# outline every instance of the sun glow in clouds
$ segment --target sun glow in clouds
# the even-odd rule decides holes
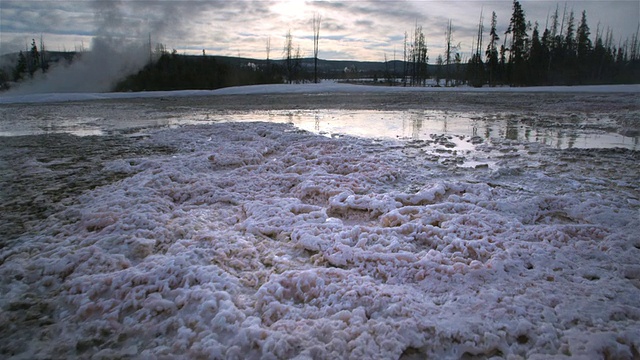
[[[320,51],[326,59],[339,60],[381,61],[385,53],[392,54],[395,49],[401,49],[404,31],[411,31],[416,22],[424,27],[429,47],[430,62],[434,62],[443,47],[445,26],[450,18],[453,23],[455,40],[464,52],[470,51],[481,11],[485,18],[485,33],[488,32],[491,12],[496,11],[498,20],[498,31],[502,34],[508,28],[512,1],[300,1],[294,0],[272,1],[81,1],[21,1],[3,0],[0,4],[0,54],[20,51],[41,34],[47,47],[52,50],[70,50],[90,43],[89,37],[103,35],[105,30],[110,34],[122,34],[146,38],[150,31],[154,40],[185,54],[199,54],[205,48],[209,54],[232,56],[264,57],[264,39],[271,36],[275,41],[291,30],[295,42],[300,44],[302,53],[310,54],[312,50],[312,29],[311,20],[314,13],[322,15],[322,22]],[[639,1],[567,1],[567,18],[573,9],[576,22],[581,12],[585,9],[593,39],[598,28],[602,32],[610,28],[616,40],[623,41],[635,34],[638,25]],[[556,6],[556,2],[520,0],[528,22],[544,26]],[[564,2],[558,2],[561,18],[563,14]]]
[[[305,17],[308,7],[306,1],[289,0],[285,1],[280,1],[275,3],[270,9],[279,15],[283,20],[288,21],[300,19]]]

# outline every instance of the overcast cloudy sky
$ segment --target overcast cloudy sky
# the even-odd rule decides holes
[[[453,23],[454,41],[461,44],[462,51],[469,53],[481,12],[484,12],[484,27],[488,34],[492,10],[497,13],[499,30],[503,33],[508,25],[512,8],[511,0],[485,1],[478,0],[456,1],[431,0],[415,1],[388,0],[384,1],[319,1],[285,0],[281,1],[149,0],[92,1],[86,0],[67,1],[63,0],[0,0],[0,53],[14,52],[26,48],[34,37],[38,42],[41,35],[48,50],[72,50],[91,47],[93,36],[123,37],[131,41],[146,43],[150,34],[153,42],[160,42],[180,53],[201,54],[204,48],[208,54],[266,58],[266,39],[271,38],[271,58],[281,58],[285,35],[289,29],[304,56],[312,56],[312,18],[315,13],[322,17],[320,36],[320,58],[381,61],[385,57],[401,59],[404,31],[411,32],[415,23],[422,25],[428,42],[430,63],[442,52],[446,24],[450,18]],[[543,29],[549,16],[559,5],[561,17],[566,3],[567,11],[573,9],[577,23],[582,11],[586,10],[588,23],[594,36],[599,23],[601,29],[612,28],[616,41],[630,37],[636,32],[640,16],[640,0],[555,1],[521,0],[527,21],[538,21]]]

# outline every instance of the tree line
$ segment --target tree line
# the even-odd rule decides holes
[[[175,49],[169,53],[163,45],[158,44],[154,53],[150,58],[157,59],[148,63],[143,69],[119,82],[114,86],[113,91],[144,91],[198,89],[216,89],[225,87],[260,84],[293,83],[301,83],[318,82],[318,77],[324,75],[318,68],[317,49],[312,64],[313,68],[307,65],[309,59],[303,59],[299,45],[295,45],[290,30],[286,35],[282,58],[277,60],[270,60],[271,46],[270,37],[266,42],[266,50],[267,56],[265,61],[239,58],[227,58],[207,55],[204,50],[202,56],[190,55],[179,55]],[[320,26],[318,17],[314,26]],[[317,36],[319,30],[315,30]]]
[[[5,68],[0,69],[0,89],[8,89],[10,82],[19,82],[24,80],[33,78],[37,72],[42,71],[43,73],[47,71],[52,61],[50,53],[46,51],[42,39],[40,41],[40,47],[39,49],[34,38],[32,41],[31,46],[29,50],[19,52],[15,60],[15,66],[8,70]],[[57,61],[61,58],[69,58],[64,56],[57,56],[55,61]]]
[[[477,46],[467,66],[467,79],[473,86],[503,84],[515,86],[532,85],[565,85],[623,83],[636,83],[640,81],[640,45],[637,31],[631,38],[617,44],[614,43],[612,29],[596,28],[595,41],[591,40],[591,30],[588,24],[586,11],[582,11],[578,22],[572,9],[567,13],[566,5],[561,17],[558,5],[548,24],[542,30],[537,22],[532,25],[525,18],[525,12],[518,1],[514,0],[512,14],[501,45],[500,36],[496,30],[497,22],[495,11],[492,15],[488,43],[482,60],[481,48]],[[482,33],[479,33],[477,43],[482,43]]]
[[[153,51],[150,40],[147,46],[149,53],[149,60],[145,66],[135,73],[115,82],[111,91],[137,91],[203,89],[215,89],[224,87],[256,84],[318,82],[318,50],[320,23],[320,16],[314,17],[314,38],[315,54],[313,71],[303,64],[300,46],[295,47],[291,31],[287,33],[282,60],[270,61],[270,38],[267,42],[267,61],[246,61],[240,62],[208,55],[203,51],[202,56],[180,55],[174,50],[169,53],[164,45],[158,43]],[[56,56],[51,56],[52,52],[44,51],[44,42],[40,41],[40,50],[33,39],[30,51],[20,52],[16,55],[15,64],[12,69],[0,68],[0,90],[7,90],[13,85],[34,79],[39,72],[46,74],[51,66],[63,59],[66,66],[82,58],[82,53],[56,53]]]
[[[518,0],[513,0],[512,13],[505,33],[499,33],[496,12],[492,12],[486,47],[483,13],[481,16],[469,60],[463,60],[460,43],[455,43],[452,20],[448,22],[445,33],[445,52],[436,56],[435,65],[429,63],[429,50],[422,26],[417,23],[411,33],[405,32],[402,61],[391,61],[385,56],[382,70],[385,84],[393,85],[399,82],[405,86],[421,86],[434,85],[454,86],[467,83],[472,86],[519,86],[640,83],[640,28],[631,38],[615,43],[612,29],[603,29],[598,25],[593,36],[584,10],[577,21],[573,10],[567,11],[566,5],[561,15],[559,5],[542,30],[538,23],[527,22],[524,10]],[[161,44],[156,47],[156,51],[144,68],[116,84],[113,90],[120,91],[194,89],[212,89],[229,86],[274,83],[318,82],[319,77],[336,75],[335,69],[318,70],[318,62],[321,16],[314,14],[312,23],[313,31],[313,70],[303,61],[300,46],[295,44],[290,30],[286,35],[281,59],[270,60],[271,40],[269,36],[266,45],[266,63],[260,62],[239,64],[222,61],[203,52],[202,56],[178,55],[174,49],[170,54]],[[40,40],[40,49],[32,39],[31,50],[18,53],[15,67],[10,71],[0,70],[0,88],[7,88],[7,83],[28,80],[38,71],[47,72],[52,61]],[[344,68],[344,77],[358,78],[357,70]],[[378,73],[370,73],[378,84]],[[76,56],[66,56],[68,62]]]
[[[219,60],[214,56],[204,56],[179,55],[175,50],[170,53],[162,52],[156,61],[148,63],[145,67],[135,74],[129,76],[115,84],[113,91],[146,91],[169,90],[202,89],[214,89],[232,86],[275,83],[281,83],[282,79],[279,68],[274,65],[266,67],[260,67],[253,63],[237,64]]]
[[[565,9],[561,15],[559,5],[543,30],[538,24],[526,21],[524,10],[518,0],[514,0],[507,30],[501,35],[497,29],[498,25],[496,13],[492,13],[487,46],[483,46],[485,32],[482,13],[478,26],[478,33],[472,45],[471,57],[463,62],[459,44],[454,43],[451,19],[446,26],[445,37],[445,52],[436,57],[435,74],[426,73],[428,59],[426,42],[421,26],[416,24],[412,37],[405,32],[404,49],[404,69],[402,73],[385,74],[385,78],[394,79],[388,83],[395,84],[398,77],[404,86],[425,86],[427,79],[433,79],[438,87],[444,79],[444,86],[454,86],[464,83],[477,87],[505,85],[514,86],[563,85],[640,83],[640,29],[629,39],[615,43],[612,30],[597,27],[594,38],[588,25],[586,11],[582,11],[580,20],[576,20],[574,11]]]

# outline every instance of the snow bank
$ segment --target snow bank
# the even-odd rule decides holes
[[[117,93],[53,93],[18,95],[6,95],[0,96],[0,104],[55,102],[139,98],[178,97],[213,96],[220,95],[279,94],[309,94],[332,93],[392,93],[415,92],[504,92],[581,93],[640,93],[640,84],[626,85],[557,86],[525,87],[514,88],[510,87],[485,87],[481,88],[465,87],[446,88],[426,87],[397,87],[346,84],[327,81],[320,84],[299,84],[295,85],[285,84],[244,86],[224,88],[216,90],[189,90]]]
[[[1,354],[10,358],[117,358],[126,357],[159,358],[292,359],[381,358],[388,359],[497,357],[558,358],[569,356],[627,358],[637,356],[640,345],[640,272],[637,263],[640,247],[637,230],[639,195],[637,154],[630,152],[598,152],[599,168],[593,169],[593,152],[542,150],[515,157],[496,158],[496,168],[462,168],[437,162],[427,152],[413,157],[404,156],[409,144],[387,143],[355,138],[330,139],[298,131],[287,125],[256,123],[229,123],[164,130],[138,141],[176,149],[172,154],[116,159],[104,164],[104,171],[127,175],[116,181],[88,190],[66,203],[0,251]],[[487,152],[512,153],[525,145],[514,142],[484,145]]]

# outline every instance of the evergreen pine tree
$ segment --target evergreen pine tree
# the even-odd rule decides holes
[[[489,83],[491,86],[495,86],[498,74],[499,62],[497,45],[497,41],[500,39],[497,33],[496,26],[497,28],[497,17],[495,12],[493,12],[492,16],[490,34],[490,39],[485,53],[486,57],[487,66],[489,74]]]
[[[578,82],[580,77],[578,67],[578,60],[576,50],[575,27],[575,21],[573,9],[569,15],[563,47],[564,59],[564,67],[563,72],[565,75],[565,84],[574,84]]]
[[[559,5],[557,5],[554,13],[551,18],[552,21],[551,28],[545,40],[546,47],[549,53],[548,57],[547,70],[548,82],[552,84],[556,84],[559,82],[562,75],[561,67],[564,61],[562,30],[560,29],[559,18]]]
[[[592,49],[592,44],[590,38],[590,30],[587,24],[586,11],[583,11],[580,23],[578,27],[576,36],[577,52],[577,59],[580,83],[589,80],[591,63],[590,61]]]
[[[540,85],[546,82],[546,56],[543,44],[539,37],[538,23],[536,23],[533,30],[529,52],[527,68],[528,68],[527,75],[528,75],[527,84],[530,85]]]
[[[575,40],[574,35],[575,37],[574,31],[575,23],[574,25],[575,20],[573,11],[571,11],[569,16],[564,44],[565,51],[569,54],[570,54],[575,51]]]
[[[497,78],[503,83],[507,82],[508,80],[508,75],[507,68],[508,66],[506,62],[506,52],[508,51],[505,46],[506,42],[506,37],[505,40],[503,44],[501,45],[499,53],[500,57],[499,58],[498,75]]]
[[[22,80],[24,75],[27,71],[27,60],[23,52],[21,50],[18,55],[17,65],[14,69],[13,74],[13,80],[16,82]]]
[[[540,40],[543,63],[541,66],[543,67],[542,71],[546,85],[550,82],[550,70],[552,58],[552,50],[553,39],[551,35],[551,31],[546,27]]]
[[[36,44],[35,39],[32,39],[32,44],[31,49],[29,54],[28,65],[28,71],[31,77],[33,77],[34,73],[36,72],[40,65],[40,55]]]
[[[513,11],[509,27],[506,33],[511,33],[512,37],[509,60],[510,65],[511,79],[512,84],[521,85],[525,78],[524,58],[526,53],[527,29],[527,25],[524,12],[520,4],[517,0],[514,0],[513,5]]]
[[[581,20],[577,30],[577,50],[579,59],[586,59],[588,52],[592,50],[592,44],[590,38],[589,39],[590,34],[590,30],[587,24],[586,11],[583,11]]]

